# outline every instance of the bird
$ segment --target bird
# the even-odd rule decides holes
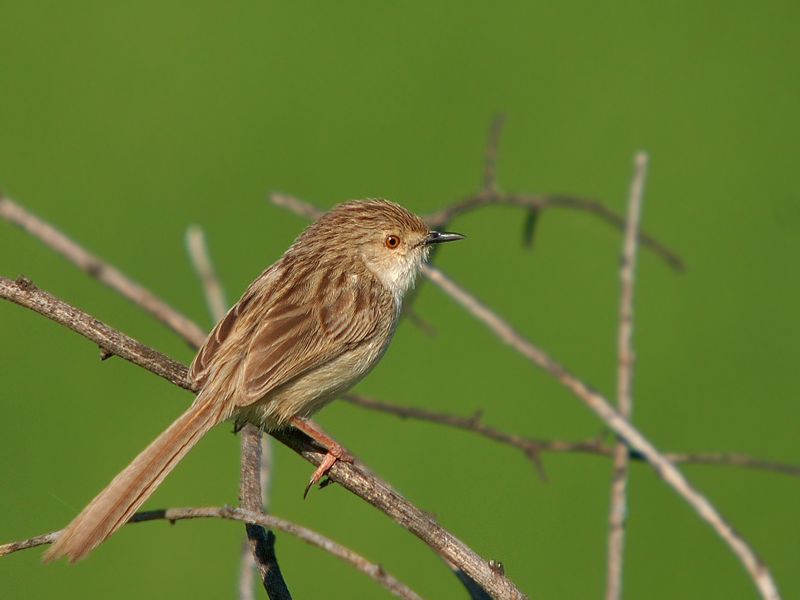
[[[465,238],[461,233],[432,231],[419,216],[385,199],[365,199],[340,203],[306,227],[280,258],[258,276],[224,317],[216,324],[191,364],[188,375],[200,390],[190,407],[114,478],[58,536],[42,558],[46,562],[66,556],[70,563],[83,558],[125,524],[201,437],[218,423],[233,420],[236,431],[249,422],[267,433],[294,426],[308,433],[325,446],[327,454],[308,482],[306,493],[338,459],[353,460],[335,441],[325,437],[309,418],[368,374],[384,354],[396,330],[405,291],[410,288],[433,245]]]

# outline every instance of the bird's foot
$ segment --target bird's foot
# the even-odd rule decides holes
[[[304,492],[304,500],[310,489],[319,482],[321,478],[327,474],[327,473],[337,460],[350,463],[354,462],[354,457],[336,442],[335,445],[327,449],[328,451],[320,464],[311,476]]]
[[[350,463],[355,462],[355,457],[351,454],[331,436],[312,420],[296,417],[290,422],[293,426],[306,434],[328,452],[312,475],[305,489],[303,497],[305,498],[311,488],[318,483],[327,473],[337,460]]]

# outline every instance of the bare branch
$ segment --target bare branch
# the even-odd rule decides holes
[[[222,286],[213,267],[207,245],[204,231],[202,227],[195,225],[187,227],[186,236],[186,247],[195,271],[200,279],[211,316],[215,323],[225,316],[228,306]]]
[[[338,460],[328,473],[329,478],[373,505],[410,531],[446,559],[454,564],[480,585],[495,599],[522,599],[526,597],[507,578],[491,569],[488,562],[482,559],[462,542],[436,523],[431,516],[413,505],[388,486],[373,476],[364,474],[351,464]],[[198,389],[188,378],[188,369],[183,365],[101,323],[87,314],[38,289],[25,279],[21,284],[0,276],[0,296],[32,309],[82,334],[99,345],[109,354],[117,355],[162,376],[173,383],[197,393]],[[271,435],[314,464],[318,466],[324,456],[307,436],[292,429],[272,433]],[[252,519],[257,523],[271,526],[269,522]]]
[[[275,205],[293,212],[298,215],[311,219],[316,219],[326,212],[310,203],[301,200],[288,194],[277,192],[271,192],[269,196],[270,201]]]
[[[362,394],[346,393],[341,398],[361,407],[398,416],[431,422],[466,430],[521,450],[540,469],[538,458],[544,452],[583,453],[607,457],[613,457],[615,449],[604,443],[602,436],[582,441],[550,440],[526,437],[500,430],[482,423],[480,411],[471,416],[463,416],[433,411],[417,407],[401,405],[368,397]],[[789,475],[800,476],[800,466],[759,459],[739,454],[685,453],[665,453],[664,455],[671,463],[724,465],[772,471]],[[628,454],[630,460],[647,462],[643,456],[629,450]],[[540,471],[540,474],[544,480],[544,473]]]
[[[690,504],[701,518],[708,522],[739,558],[765,600],[778,600],[779,596],[776,586],[767,567],[745,541],[719,513],[705,496],[693,488],[684,475],[635,428],[615,410],[605,398],[582,381],[516,331],[506,322],[436,268],[426,264],[422,269],[425,275],[471,314],[484,323],[504,342],[553,376],[597,414],[599,418],[634,450],[642,455],[662,479]]]
[[[491,194],[482,193],[467,197],[444,208],[424,215],[426,222],[433,228],[442,227],[451,222],[455,217],[489,205],[515,206],[538,211],[553,207],[578,210],[595,215],[620,230],[624,230],[625,220],[619,215],[598,201],[593,199],[556,195],[539,195],[495,192]],[[652,251],[673,268],[684,272],[685,266],[681,258],[672,250],[647,233],[639,232],[639,242],[648,249]]]
[[[397,491],[374,475],[368,475],[349,463],[337,461],[328,473],[330,479],[376,507],[419,538],[447,561],[459,568],[479,585],[494,599],[521,599],[526,597],[501,573],[491,567],[490,562],[482,559],[461,541],[438,524],[431,515],[420,510],[400,495]],[[314,464],[319,465],[325,456],[302,432],[292,429],[272,435],[277,439]]]
[[[540,461],[540,452],[557,448],[564,449],[561,442],[551,442],[529,438],[505,432],[482,423],[480,412],[470,417],[441,413],[417,407],[404,406],[384,401],[379,401],[360,394],[350,392],[342,395],[342,399],[364,408],[392,414],[406,418],[412,418],[437,423],[471,431],[496,441],[510,445],[519,449],[532,461],[542,479],[547,480]],[[549,447],[554,444],[554,448]]]
[[[632,346],[633,320],[633,298],[637,243],[637,238],[647,165],[647,155],[641,152],[636,155],[634,172],[630,188],[627,218],[620,269],[620,308],[618,332],[618,362],[617,405],[620,416],[630,421],[632,410],[632,385],[635,356]],[[609,521],[606,600],[617,600],[621,599],[624,550],[624,528],[627,511],[627,489],[629,458],[628,445],[620,438],[616,443],[614,452]]]
[[[667,459],[674,463],[695,464],[712,464],[736,466],[764,470],[768,470],[795,476],[800,476],[800,466],[754,458],[752,457],[740,454],[714,453],[670,453],[665,455]]]
[[[243,510],[264,514],[261,492],[261,432],[254,426],[248,423],[241,432],[240,473],[240,499]],[[281,573],[274,550],[274,535],[259,524],[247,523],[246,530],[249,545],[262,582],[271,600],[291,600],[291,596]]]
[[[360,555],[314,531],[277,517],[227,506],[217,507],[176,508],[138,512],[130,519],[129,523],[164,520],[174,523],[178,521],[203,518],[218,518],[258,525],[286,532],[341,559],[367,575],[396,595],[407,600],[422,600],[422,598],[391,576],[387,574],[379,564],[372,563]],[[8,544],[0,545],[0,556],[25,549],[52,543],[60,532],[52,532],[37,537]]]
[[[142,367],[185,389],[196,391],[186,375],[187,371],[185,366],[105,324],[43,290],[38,289],[30,280],[20,276],[16,281],[0,276],[0,297],[30,309],[78,333],[97,344],[101,349],[101,355],[103,359],[116,355]]]
[[[248,537],[246,535],[243,539],[240,555],[240,566],[237,593],[238,600],[255,600],[253,581],[253,575],[255,568],[255,562],[251,551]]]
[[[204,342],[206,335],[201,328],[143,287],[116,269],[89,252],[52,226],[1,194],[0,195],[0,216],[23,229],[87,273],[113,289],[129,300],[143,308],[161,322],[198,348]]]
[[[41,545],[52,544],[55,540],[59,532],[57,531],[37,536],[27,539],[0,545],[0,557],[19,551],[36,547]]]

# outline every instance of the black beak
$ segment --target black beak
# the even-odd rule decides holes
[[[423,241],[423,245],[430,245],[439,243],[459,240],[467,237],[459,233],[449,232],[445,232],[431,231]]]

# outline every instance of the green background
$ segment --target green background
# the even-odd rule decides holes
[[[424,213],[477,190],[488,125],[498,109],[509,114],[499,153],[499,183],[504,190],[579,194],[624,211],[633,153],[644,148],[651,158],[642,226],[682,254],[689,271],[678,275],[649,252],[641,255],[637,282],[635,422],[662,450],[739,452],[798,464],[800,319],[800,5],[796,2],[549,3],[543,2],[240,2],[29,2],[0,2],[0,187],[200,323],[211,324],[182,244],[187,224],[202,224],[231,300],[290,243],[306,222],[267,203],[266,191],[280,189],[326,207],[350,198],[382,196]],[[599,598],[603,588],[610,461],[573,454],[545,456],[546,485],[519,452],[464,432],[367,412],[338,401],[320,413],[320,422],[394,486],[486,558],[502,560],[508,574],[531,598]],[[24,538],[62,527],[189,402],[192,396],[119,359],[100,362],[93,344],[25,309],[0,302],[0,542]],[[523,212],[498,206],[470,214],[451,224],[469,239],[442,249],[437,264],[567,366],[610,397],[614,395],[620,234],[589,214],[553,209],[541,217],[532,251],[522,247]],[[425,285],[415,308],[438,332],[433,337],[404,322],[382,364],[356,389],[378,398],[465,415],[482,409],[485,422],[510,432],[543,438],[582,439],[599,434],[602,426],[580,402],[496,339],[433,286]],[[0,559],[0,595],[4,598],[233,598],[243,527],[228,521],[128,526],[81,564],[40,564],[40,548]],[[733,553],[647,466],[632,467],[624,591],[627,598],[756,598],[756,592]],[[426,598],[466,598],[464,590],[429,549],[386,517],[336,486],[300,499],[312,466],[277,446],[271,507],[275,514],[320,531],[382,565]],[[800,596],[800,496],[796,477],[721,466],[691,466],[683,470],[767,561],[786,599]],[[13,227],[0,223],[0,274],[28,276],[40,286],[185,363],[193,354],[174,334]],[[236,504],[238,443],[225,425],[209,434],[147,503],[148,507]],[[286,535],[278,534],[279,559],[294,598],[382,598],[390,595],[343,563]]]

